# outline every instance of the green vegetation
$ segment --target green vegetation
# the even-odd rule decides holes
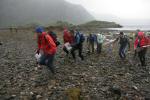
[[[59,28],[69,27],[68,28],[78,27],[82,29],[83,28],[118,28],[123,27],[121,25],[117,24],[114,22],[100,21],[93,20],[95,21],[86,22],[88,23],[78,25],[74,25],[71,23],[64,21],[57,21],[57,22],[50,25],[47,27]]]
[[[59,26],[64,27],[68,27],[75,26],[73,24],[65,21],[58,21],[52,26]]]
[[[121,25],[117,24],[114,22],[100,21],[93,20],[95,21],[91,21],[84,24],[79,25],[79,27],[92,28],[92,27],[99,28],[118,28],[123,27]]]

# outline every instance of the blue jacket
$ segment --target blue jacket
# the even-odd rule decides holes
[[[75,37],[75,42],[76,44],[80,44],[80,35],[81,33],[80,32],[76,32]]]

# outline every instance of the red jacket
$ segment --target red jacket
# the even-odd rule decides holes
[[[56,46],[56,45],[53,40],[52,37],[45,32],[43,32],[38,38],[38,48],[39,50],[43,50],[44,54],[48,54],[53,55],[55,54],[57,49]]]
[[[142,37],[140,41],[140,44],[139,41],[138,37],[137,37],[134,43],[134,49],[136,49],[138,44],[139,43],[140,47],[147,46],[145,45],[150,45],[150,39],[146,37]]]
[[[74,36],[69,33],[68,31],[64,31],[63,40],[64,38],[64,43],[70,42],[68,43],[72,44],[74,41]]]
[[[148,37],[148,45],[150,45],[150,37]]]

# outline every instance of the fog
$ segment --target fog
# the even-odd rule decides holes
[[[79,4],[86,8],[95,18],[102,20],[114,20],[120,23],[125,24],[149,24],[150,26],[150,0],[65,0],[72,3]]]
[[[77,24],[84,23],[90,20],[93,20],[94,18],[91,14],[86,11],[82,6],[69,3],[63,0],[0,0],[0,26],[14,26],[30,24],[35,23],[43,25],[50,25],[58,21],[66,21],[70,23]]]
[[[111,21],[116,22],[123,25],[150,25],[150,0],[0,0],[0,26],[7,26],[22,25],[34,23],[37,23],[41,24],[46,25],[59,21],[66,21],[75,24],[79,24],[96,19],[98,20]]]

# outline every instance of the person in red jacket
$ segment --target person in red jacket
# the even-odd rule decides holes
[[[138,54],[138,56],[140,60],[142,66],[146,66],[145,60],[146,60],[145,56],[147,51],[147,45],[149,45],[149,40],[148,39],[144,34],[144,32],[138,32],[138,35],[136,39],[135,40],[134,44],[134,48]]]
[[[48,67],[51,71],[54,75],[55,70],[54,72],[53,62],[54,58],[54,57],[56,53],[57,47],[56,49],[56,45],[53,40],[52,37],[45,32],[44,33],[44,29],[42,27],[38,27],[37,26],[36,31],[38,38],[38,48],[37,52],[39,55],[39,52],[42,56],[41,55],[39,63],[40,65],[44,65],[48,66]]]
[[[69,43],[71,46],[74,42],[74,31],[72,30],[69,31],[65,29],[64,32],[63,37],[64,41],[64,45],[65,43]],[[65,46],[63,48],[64,51],[68,56],[69,52]]]

